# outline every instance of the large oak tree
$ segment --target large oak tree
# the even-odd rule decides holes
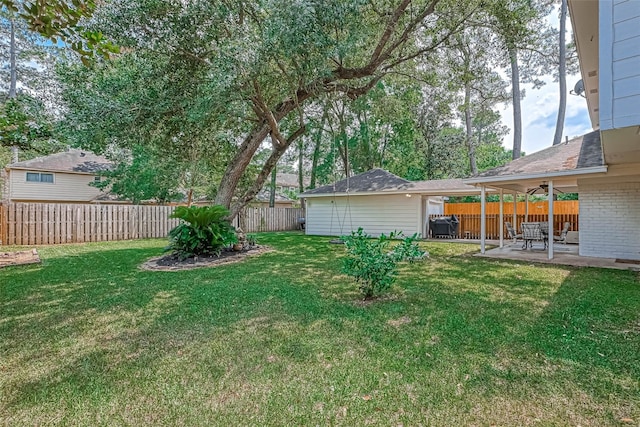
[[[287,1],[281,0],[234,2],[136,0],[111,2],[105,8],[97,10],[93,28],[116,40],[123,49],[122,55],[113,62],[100,64],[92,74],[86,74],[85,89],[99,98],[85,97],[83,101],[68,104],[75,113],[77,126],[89,130],[104,125],[99,117],[93,125],[86,114],[77,112],[99,104],[103,114],[113,113],[120,127],[141,138],[157,137],[158,129],[167,130],[166,121],[199,123],[200,130],[225,139],[232,150],[217,192],[216,202],[230,207],[233,216],[258,192],[283,154],[307,129],[307,108],[328,92],[355,99],[366,93],[380,81],[393,73],[413,74],[418,63],[429,61],[429,56],[465,25],[469,16],[480,8],[489,7],[492,2],[476,0],[404,0],[373,2],[362,0]],[[250,185],[240,195],[236,190],[255,153],[265,141],[271,144],[269,155]],[[124,132],[106,135],[93,133],[109,143],[130,143]],[[98,93],[99,81],[111,80],[110,93]],[[114,78],[114,73],[127,74],[128,84]],[[153,74],[162,84],[148,81]]]

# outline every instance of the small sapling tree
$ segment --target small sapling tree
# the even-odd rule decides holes
[[[425,257],[427,253],[419,248],[416,242],[418,238],[417,233],[410,237],[406,237],[393,247],[391,245],[392,241],[403,235],[398,232],[391,232],[387,237],[384,233],[374,239],[360,228],[357,231],[342,237],[348,254],[343,263],[343,272],[355,279],[365,300],[388,290],[395,281],[399,262],[404,261],[411,262]]]

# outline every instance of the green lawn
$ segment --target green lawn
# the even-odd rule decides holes
[[[137,269],[144,260],[159,254],[166,241],[142,241],[41,247],[42,264],[0,269],[0,423],[6,425],[328,425],[436,426],[487,425],[569,425],[573,426],[640,425],[640,289],[638,273],[485,260],[470,256],[478,246],[444,243],[423,244],[432,257],[424,262],[403,267],[390,295],[367,305],[360,303],[357,288],[340,270],[344,247],[328,244],[328,238],[306,237],[297,233],[259,234],[259,241],[276,250],[234,265],[180,272],[150,272]]]

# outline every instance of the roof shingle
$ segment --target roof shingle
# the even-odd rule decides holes
[[[106,158],[95,154],[89,151],[76,149],[69,149],[68,151],[53,154],[7,165],[7,169],[26,169],[78,173],[95,173],[112,169],[113,163]]]

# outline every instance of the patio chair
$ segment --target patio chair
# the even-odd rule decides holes
[[[571,223],[569,222],[564,222],[564,225],[559,236],[555,236],[554,234],[553,238],[554,242],[560,242],[564,244],[568,243],[567,242],[567,234],[569,230]]]
[[[522,234],[517,234],[515,230],[510,222],[505,221],[504,223],[508,233],[508,237],[513,240],[513,243],[516,243],[518,239],[522,239]]]

